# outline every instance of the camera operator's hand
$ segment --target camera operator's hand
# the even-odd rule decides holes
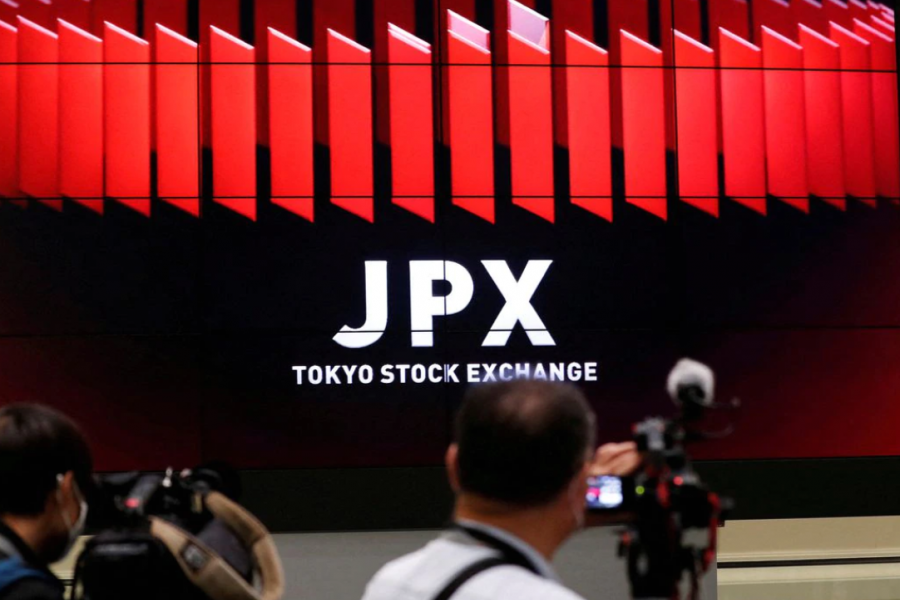
[[[598,476],[605,475],[622,477],[631,475],[636,471],[642,462],[642,458],[635,443],[631,442],[605,444],[596,450],[590,469],[590,476]]]

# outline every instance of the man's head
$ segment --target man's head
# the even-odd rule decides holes
[[[594,450],[595,418],[582,393],[572,386],[538,381],[516,381],[473,387],[468,393],[458,414],[454,443],[448,451],[447,460],[451,482],[459,495],[475,497],[499,511],[510,511],[539,509],[556,516],[573,529],[578,526],[583,511],[589,460]]]
[[[48,562],[58,559],[65,553],[73,533],[86,516],[85,494],[90,484],[92,461],[87,442],[78,427],[64,415],[47,407],[31,404],[14,404],[0,409],[0,518],[13,528],[32,548],[39,557]]]

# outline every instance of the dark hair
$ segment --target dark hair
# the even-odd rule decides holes
[[[469,389],[457,417],[456,434],[459,484],[463,491],[520,506],[537,506],[547,503],[562,492],[582,467],[594,444],[595,422],[594,415],[582,393],[573,386],[547,382],[522,380],[510,382],[482,385]]]
[[[0,514],[35,515],[43,512],[48,497],[56,488],[58,475],[72,471],[82,494],[88,494],[92,467],[92,460],[86,440],[76,424],[63,414],[53,409],[38,404],[13,404],[0,409]]]

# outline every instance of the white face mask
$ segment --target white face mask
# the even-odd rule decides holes
[[[64,549],[59,559],[65,557],[73,547],[79,537],[84,532],[88,511],[88,506],[78,490],[77,485],[73,481],[73,491],[79,498],[79,514],[74,524],[72,523],[66,511],[62,509],[63,503],[62,499],[61,488],[57,488],[57,498],[61,508],[61,516],[68,532],[68,539]],[[63,479],[63,475],[59,474],[56,479],[61,486]]]

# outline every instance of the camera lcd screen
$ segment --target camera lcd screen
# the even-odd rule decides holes
[[[621,478],[612,476],[601,476],[588,478],[588,490],[586,494],[586,504],[589,510],[609,510],[621,508],[624,502],[624,483]]]

